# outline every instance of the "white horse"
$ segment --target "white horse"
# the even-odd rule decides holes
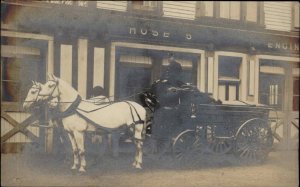
[[[68,133],[72,145],[74,157],[74,163],[71,169],[77,169],[78,165],[80,164],[79,172],[85,172],[86,162],[85,158],[84,137],[86,131],[102,131],[109,132],[117,130],[125,130],[121,127],[131,127],[134,134],[136,149],[135,159],[133,163],[133,167],[141,169],[142,159],[142,148],[145,131],[146,111],[141,105],[131,101],[126,101],[109,103],[87,114],[87,117],[83,115],[83,112],[78,109],[78,105],[82,102],[77,91],[64,81],[52,75],[51,79],[43,85],[41,87],[38,100],[47,101],[48,105],[53,108],[56,107],[62,120],[64,128]]]
[[[41,86],[42,84],[38,82],[32,81],[33,85],[32,86],[29,90],[23,104],[23,108],[26,110],[30,109],[38,103],[38,99],[39,93],[41,89]]]

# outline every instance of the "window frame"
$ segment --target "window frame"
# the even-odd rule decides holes
[[[240,17],[237,21],[237,19],[225,18],[220,17],[220,2],[218,1],[213,1],[213,10],[212,16],[205,16],[205,7],[203,2],[200,1],[196,3],[196,15],[195,20],[201,20],[205,19],[210,20],[208,19],[214,18],[222,20],[225,20],[229,22],[253,24],[253,26],[256,25],[263,26],[264,24],[264,13],[263,2],[257,2],[257,18],[255,22],[253,21],[247,21],[247,2],[240,1]]]
[[[154,7],[154,10],[148,10],[138,9],[134,8],[133,3],[132,5],[132,1],[128,1],[127,4],[127,8],[128,12],[132,14],[145,15],[158,16],[162,16],[163,14],[162,5],[163,7],[162,1],[154,1],[158,4],[156,5],[158,6]]]
[[[297,4],[298,3],[298,20],[300,23],[299,18],[299,14],[300,4],[299,2],[293,2],[292,3],[291,7],[292,13],[292,18],[291,23],[292,21],[291,25],[292,29],[291,27],[291,31],[299,31],[300,29],[300,25],[299,23],[298,27],[296,27],[295,22],[295,20],[297,16],[295,11]]]
[[[299,84],[298,85],[298,93],[295,93],[295,81],[299,81],[297,82],[299,83],[300,78],[299,76],[293,76],[293,91],[292,106],[292,111],[295,112],[299,112],[299,100],[300,96],[299,89]],[[295,100],[293,99],[296,97],[298,97],[298,103],[295,104]]]

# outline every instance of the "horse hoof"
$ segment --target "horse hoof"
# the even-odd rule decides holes
[[[136,162],[133,162],[132,167],[136,168],[137,165]]]
[[[86,173],[86,171],[82,166],[79,170],[80,173]]]
[[[136,164],[135,167],[135,169],[140,169],[138,170],[142,169],[141,165],[140,164]]]

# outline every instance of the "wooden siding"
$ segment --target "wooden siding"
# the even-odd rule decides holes
[[[18,133],[11,137],[5,142],[8,143],[20,143],[33,142],[28,137],[23,134],[19,132]],[[30,116],[28,115],[31,115],[27,113],[13,112],[7,112],[7,114],[13,118],[15,120],[20,123]],[[8,132],[13,129],[13,126],[6,121],[5,119],[1,118],[1,137]],[[34,127],[30,126],[26,128],[35,135],[38,136],[39,136],[39,129],[38,127]]]
[[[266,29],[282,31],[289,31],[291,30],[292,12],[292,7],[291,2],[264,2],[265,20]]]
[[[195,19],[196,6],[196,2],[194,1],[163,1],[163,16],[166,17],[170,17],[184,19],[188,19],[192,20]]]
[[[121,11],[125,12],[127,9],[127,1],[97,1],[97,8],[104,9],[119,11]]]

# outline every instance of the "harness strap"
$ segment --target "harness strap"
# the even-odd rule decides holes
[[[70,108],[66,108],[68,109],[64,111],[64,112],[56,114],[55,117],[59,118],[63,118],[67,117],[76,113],[76,110],[79,105],[81,101],[81,98],[79,94],[76,99],[69,107]]]
[[[132,104],[127,101],[123,101],[126,103],[130,106],[130,109],[133,120],[135,123],[138,122],[139,122],[143,121],[138,113],[136,109]],[[134,121],[134,117],[132,112],[132,108],[133,108],[139,119],[138,121]]]

